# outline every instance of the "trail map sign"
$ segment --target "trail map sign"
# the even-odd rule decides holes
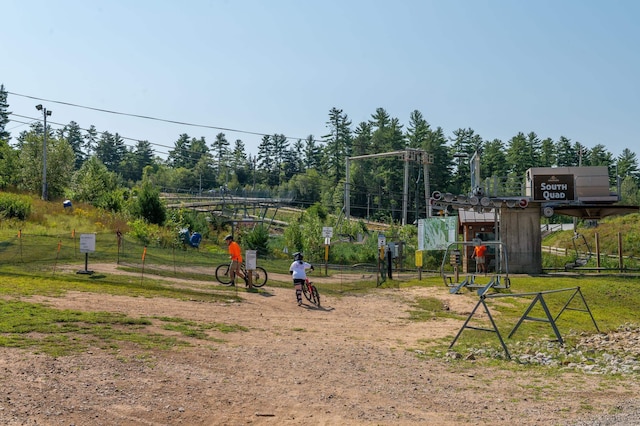
[[[418,225],[419,232],[418,237],[418,246],[426,250],[445,250],[449,244],[457,240],[457,232],[458,216],[450,216],[448,217],[436,217],[419,220]]]
[[[93,271],[88,270],[88,257],[89,253],[95,252],[96,248],[96,234],[80,234],[80,245],[79,249],[81,253],[85,253],[85,269],[76,272],[79,274],[93,274]]]
[[[86,253],[95,252],[96,242],[96,234],[80,234],[80,253]]]

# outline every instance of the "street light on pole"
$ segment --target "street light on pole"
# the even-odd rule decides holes
[[[44,122],[43,145],[43,167],[42,190],[42,199],[47,202],[47,174],[46,170],[47,168],[46,164],[47,160],[47,116],[49,116],[53,113],[45,108],[41,104],[36,105],[36,109],[43,112]]]

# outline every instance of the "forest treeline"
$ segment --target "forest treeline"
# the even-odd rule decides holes
[[[485,139],[470,128],[459,128],[448,135],[442,128],[430,124],[420,111],[413,111],[405,124],[382,108],[375,109],[369,120],[354,125],[346,112],[338,108],[331,108],[326,119],[326,134],[292,141],[283,134],[263,135],[256,152],[248,152],[242,139],[230,140],[221,131],[211,141],[184,133],[179,135],[165,159],[156,155],[152,143],[144,139],[128,145],[117,132],[96,129],[93,125],[83,130],[75,120],[55,130],[39,121],[17,135],[11,134],[7,127],[13,120],[7,90],[0,84],[0,188],[40,193],[43,181],[43,139],[46,131],[47,143],[46,155],[48,198],[53,199],[67,198],[114,210],[119,208],[128,191],[144,183],[161,191],[203,193],[210,190],[287,192],[294,195],[297,205],[304,207],[319,203],[330,212],[337,213],[343,207],[347,157],[398,151],[407,148],[421,149],[434,156],[429,171],[429,190],[462,194],[470,192],[470,159],[476,152],[480,153],[481,177],[523,182],[525,171],[531,167],[566,166],[609,166],[612,187],[619,182],[622,202],[638,206],[640,176],[636,154],[627,148],[617,158],[602,144],[589,147],[562,135],[558,139],[542,138],[534,132],[519,132],[508,140]],[[351,215],[384,221],[400,220],[403,200],[404,163],[394,156],[353,161],[350,168]],[[426,215],[423,168],[419,163],[409,163],[408,224]]]

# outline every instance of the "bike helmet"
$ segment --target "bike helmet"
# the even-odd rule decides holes
[[[298,252],[297,252],[295,253],[294,253],[293,257],[295,261],[301,261],[303,260],[303,256],[302,253]]]
[[[233,236],[229,234],[230,235],[225,236],[224,241],[233,240]]]

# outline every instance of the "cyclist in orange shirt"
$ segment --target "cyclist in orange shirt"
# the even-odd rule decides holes
[[[231,260],[230,270],[230,274],[232,285],[235,285],[235,277],[236,275],[244,279],[245,278],[240,269],[240,266],[243,260],[239,243],[235,242],[232,235],[227,235],[224,240],[227,244]]]

